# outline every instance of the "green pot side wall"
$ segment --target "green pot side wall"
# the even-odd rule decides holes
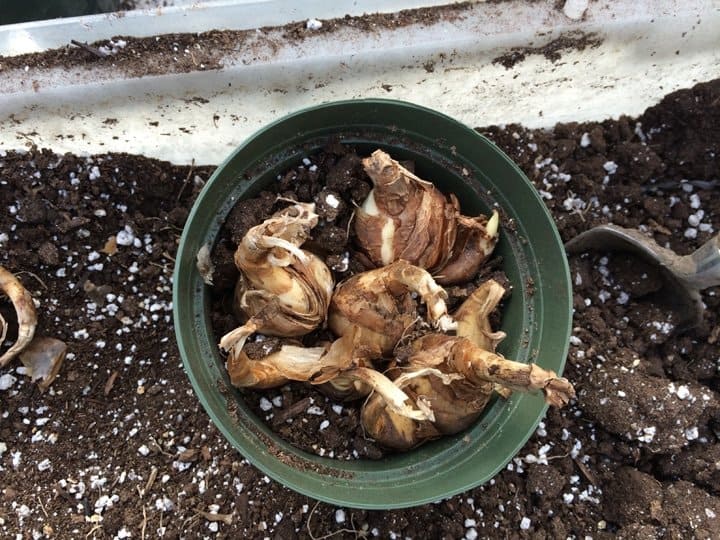
[[[532,434],[546,408],[542,396],[516,393],[507,401],[495,399],[474,427],[455,436],[428,443],[412,451],[376,460],[339,461],[302,452],[272,433],[246,406],[240,393],[230,386],[208,317],[208,292],[195,266],[197,253],[204,244],[213,245],[228,213],[239,199],[252,197],[275,182],[278,175],[321,148],[331,139],[355,146],[362,155],[381,147],[397,159],[413,159],[418,176],[433,181],[441,191],[458,195],[464,214],[488,213],[495,203],[500,210],[502,228],[496,254],[502,256],[502,267],[514,287],[503,307],[502,328],[508,336],[499,349],[504,356],[523,362],[533,362],[561,374],[567,353],[572,316],[570,279],[564,249],[551,217],[529,181],[504,153],[475,131],[437,112],[404,102],[374,99],[337,102],[306,109],[267,126],[244,143],[213,174],[194,205],[182,234],[174,277],[174,308],[176,336],[186,371],[203,406],[227,439],[253,464],[269,476],[294,490],[327,502],[357,508],[385,509],[411,506],[448,497],[489,481],[519,450]]]

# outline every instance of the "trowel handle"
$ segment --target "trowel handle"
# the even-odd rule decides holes
[[[711,287],[720,285],[720,233],[709,240],[691,254],[683,257],[683,266],[687,269],[687,273],[684,272],[683,279],[692,287],[698,290],[702,290]]]

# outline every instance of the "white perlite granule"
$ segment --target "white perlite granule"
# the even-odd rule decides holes
[[[14,385],[17,380],[13,375],[7,373],[0,376],[0,391],[5,391],[9,389]]]

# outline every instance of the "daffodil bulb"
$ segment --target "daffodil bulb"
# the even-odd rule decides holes
[[[337,335],[344,335],[356,327],[361,333],[361,341],[367,349],[370,360],[390,354],[398,343],[420,321],[413,296],[418,296],[427,306],[427,321],[432,327],[445,331],[455,329],[455,324],[447,313],[445,290],[437,284],[426,270],[401,260],[382,267],[354,275],[338,285],[331,301],[327,325]]]
[[[275,318],[262,318],[263,326],[257,330],[268,335],[285,336],[300,336],[312,331],[324,322],[334,286],[332,274],[323,261],[317,256],[301,247],[318,221],[313,204],[296,203],[275,214],[261,224],[250,229],[243,238],[234,255],[235,264],[241,273],[235,292],[235,302],[240,311],[250,318],[259,314],[271,304],[275,305]]]
[[[477,346],[468,338],[441,334],[428,334],[413,342],[409,357],[397,362],[397,366],[388,373],[394,384],[412,399],[410,406],[426,412],[427,419],[419,421],[399,414],[386,404],[382,395],[372,394],[363,407],[361,418],[366,432],[379,443],[391,449],[406,450],[435,437],[457,433],[470,426],[482,413],[497,385],[519,391],[541,391],[550,406],[561,407],[576,395],[573,386],[565,379],[534,364],[525,364],[509,360]]]
[[[441,284],[454,284],[472,279],[494,248],[497,241],[499,225],[499,216],[495,211],[489,220],[484,215],[472,218],[461,215],[458,201],[454,194],[447,197],[437,190],[432,183],[421,179],[406,169],[382,150],[376,150],[371,156],[363,160],[363,165],[374,186],[367,198],[356,212],[355,231],[359,244],[375,264],[380,266],[389,264],[400,259],[429,270]]]

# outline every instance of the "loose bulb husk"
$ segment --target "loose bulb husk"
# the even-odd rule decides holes
[[[23,350],[19,355],[20,360],[26,369],[26,374],[33,382],[38,381],[38,387],[43,393],[51,385],[59,373],[61,367],[66,356],[67,348],[66,343],[58,339],[50,337],[35,337]]]
[[[9,298],[15,309],[18,322],[18,336],[15,342],[0,358],[0,367],[5,366],[31,342],[33,338],[37,324],[37,315],[32,297],[22,284],[11,272],[0,266],[0,290]],[[7,324],[3,321],[0,325],[0,330],[3,335],[4,340]]]
[[[215,271],[215,266],[211,258],[211,246],[208,244],[204,244],[197,253],[196,260],[196,266],[204,283],[211,286],[214,286],[213,275]]]

